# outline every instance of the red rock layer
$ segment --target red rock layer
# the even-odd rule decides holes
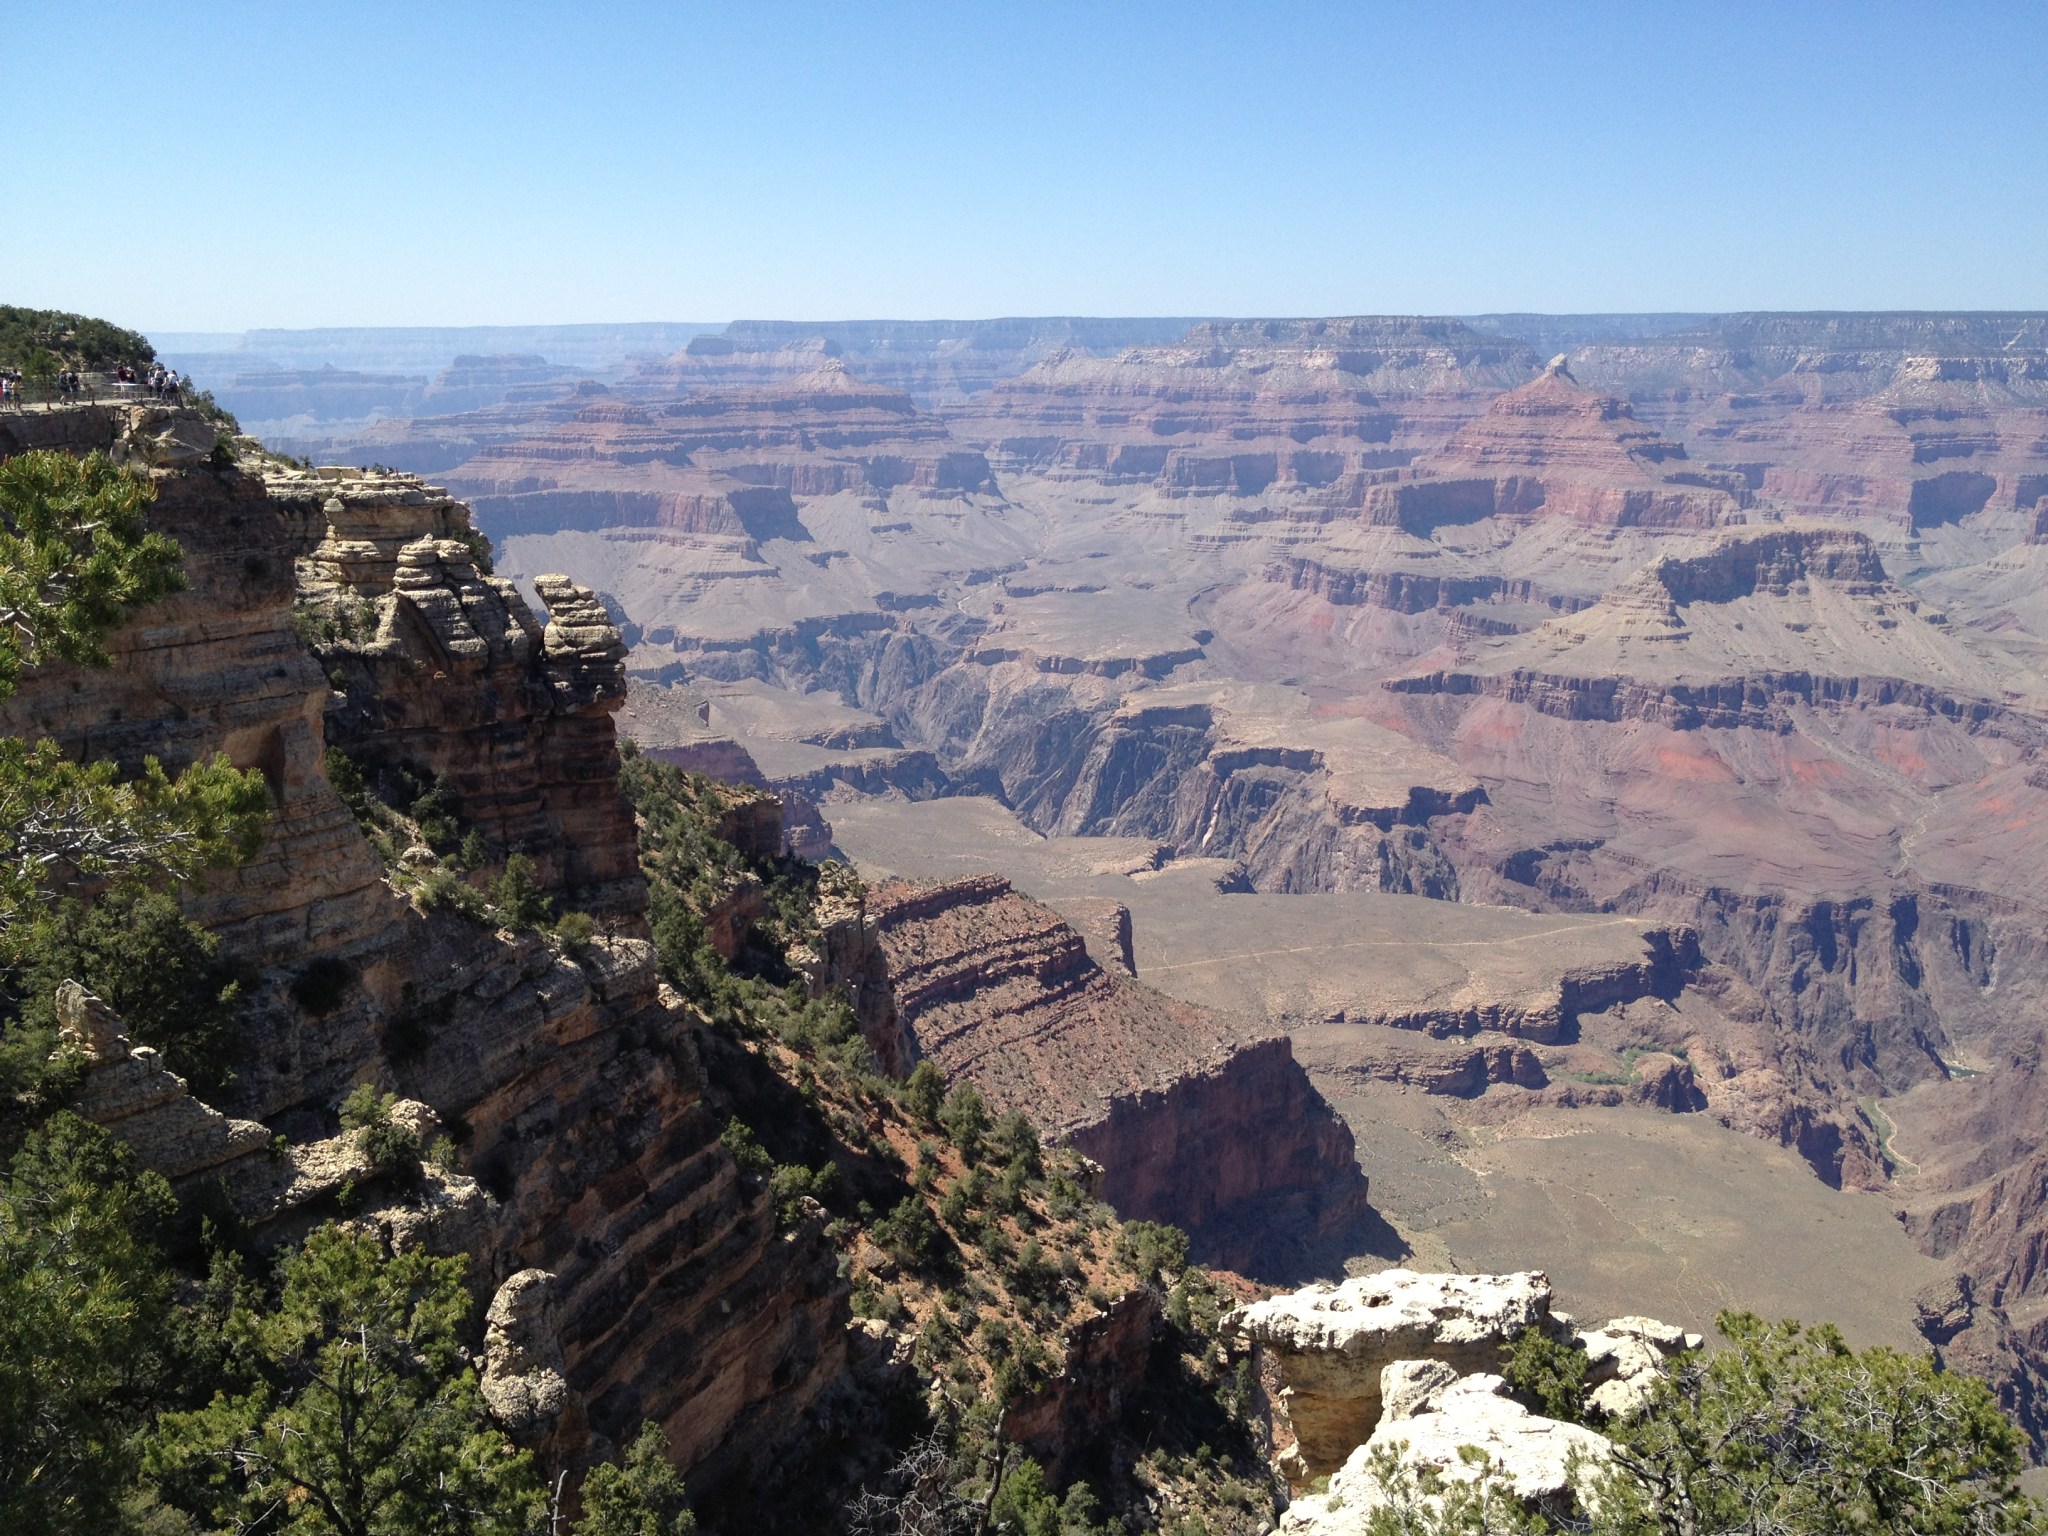
[[[1286,1041],[1163,996],[1095,963],[1078,934],[1051,911],[992,875],[930,887],[891,881],[870,895],[886,974],[909,1051],[976,1085],[997,1112],[1022,1109],[1050,1137],[1066,1136],[1106,1168],[1103,1195],[1126,1216],[1184,1225],[1209,1258],[1254,1272],[1284,1270],[1364,1214],[1366,1192],[1348,1129],[1310,1085]]]
[[[1483,415],[1466,424],[1431,463],[1431,471],[1448,476],[1490,474],[1496,478],[1497,511],[1556,513],[1601,526],[1700,529],[1734,520],[1750,499],[1745,484],[1727,472],[1684,469],[1686,448],[1634,419],[1631,407],[1622,399],[1581,389],[1559,360],[1535,380],[1497,398]]]

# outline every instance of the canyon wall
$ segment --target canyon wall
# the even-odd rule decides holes
[[[359,1080],[390,1088],[465,1131],[464,1158],[492,1202],[469,1247],[487,1285],[528,1267],[553,1271],[566,1373],[599,1450],[628,1441],[644,1417],[661,1423],[695,1487],[710,1492],[787,1445],[843,1372],[845,1299],[827,1244],[778,1232],[772,1203],[745,1190],[705,1101],[688,1022],[660,1003],[640,910],[633,827],[619,802],[609,713],[621,688],[621,648],[575,587],[559,586],[545,627],[510,588],[478,580],[449,539],[467,520],[427,488],[387,480],[322,486],[346,532],[352,488],[377,497],[400,554],[373,641],[355,663],[348,692],[333,691],[293,626],[293,558],[308,525],[250,474],[213,468],[167,439],[179,423],[140,409],[69,412],[13,425],[17,450],[41,437],[158,463],[152,525],[183,545],[188,588],[115,635],[111,671],[42,666],[0,710],[0,729],[54,736],[70,750],[137,766],[146,752],[175,768],[218,750],[265,773],[277,805],[262,854],[193,895],[188,908],[253,975],[238,1082],[225,1109],[305,1144],[333,1134],[337,1100]],[[329,711],[356,747],[453,768],[462,813],[505,847],[531,849],[557,896],[596,907],[613,929],[584,955],[402,899],[322,768]],[[339,998],[298,986],[317,967],[339,982]]]
[[[1259,1276],[1313,1269],[1343,1250],[1366,1214],[1367,1185],[1357,1166],[1350,1132],[1309,1083],[1285,1040],[1166,997],[1130,980],[1119,966],[1098,964],[1079,932],[999,878],[986,876],[944,884],[885,883],[871,894],[870,908],[906,1057],[932,1059],[949,1077],[973,1082],[996,1112],[1023,1111],[1049,1140],[1067,1139],[1104,1167],[1101,1195],[1127,1217],[1169,1222],[1186,1228],[1203,1260]]]

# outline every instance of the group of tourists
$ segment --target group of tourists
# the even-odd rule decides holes
[[[175,370],[156,362],[140,374],[134,365],[121,364],[106,375],[120,394],[134,388],[154,399],[171,403],[180,403],[187,381]],[[79,370],[65,369],[46,379],[45,387],[53,390],[57,402],[71,402],[87,392],[86,376]],[[20,404],[27,401],[26,387],[28,383],[20,369],[0,369],[0,404]]]
[[[117,384],[141,384],[145,393],[154,399],[175,402],[180,399],[184,381],[176,370],[154,362],[139,381],[135,368],[126,364],[120,365],[113,376]]]

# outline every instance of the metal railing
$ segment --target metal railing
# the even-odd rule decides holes
[[[188,381],[182,381],[177,393],[153,391],[144,380],[122,381],[107,372],[80,372],[77,390],[61,390],[55,378],[28,379],[8,376],[7,398],[0,402],[0,409],[23,411],[32,406],[52,407],[130,402],[172,404],[190,403],[193,392]]]

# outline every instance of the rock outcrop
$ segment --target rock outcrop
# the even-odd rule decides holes
[[[519,853],[534,860],[542,881],[572,906],[631,925],[644,907],[629,815],[616,789],[611,714],[623,700],[625,646],[603,607],[589,590],[553,574],[535,581],[548,615],[543,627],[512,583],[480,572],[465,509],[408,475],[331,480],[320,513],[327,531],[314,543],[310,526],[298,535],[302,612],[334,635],[322,645],[338,693],[327,709],[326,738],[372,772],[404,769],[446,783],[459,818],[480,832],[498,861]],[[336,555],[353,544],[373,553],[360,559]]]
[[[1599,1328],[1578,1335],[1587,1357],[1590,1404],[1610,1420],[1626,1419],[1640,1409],[1667,1361],[1703,1347],[1704,1337],[1651,1318],[1630,1316],[1610,1320]]]
[[[1420,1274],[1403,1268],[1391,1270],[1276,1296],[1236,1310],[1224,1323],[1242,1344],[1273,1363],[1284,1385],[1276,1410],[1277,1431],[1294,1443],[1282,1464],[1296,1482],[1337,1471],[1374,1433],[1382,1417],[1383,1376],[1396,1361],[1437,1360],[1463,1376],[1494,1369],[1500,1362],[1502,1347],[1528,1328],[1543,1328],[1550,1322],[1551,1286],[1538,1271],[1506,1275]]]
[[[191,1096],[185,1080],[170,1072],[155,1049],[135,1046],[115,1012],[73,980],[61,984],[56,999],[61,1041],[84,1059],[85,1079],[69,1103],[72,1111],[110,1131],[132,1148],[140,1164],[174,1181],[187,1181],[267,1151],[271,1134],[261,1123],[231,1119]]]
[[[1268,1298],[1238,1309],[1224,1320],[1271,1386],[1279,1467],[1296,1485],[1327,1476],[1326,1490],[1298,1496],[1283,1522],[1283,1530],[1329,1536],[1368,1531],[1376,1512],[1431,1499],[1429,1479],[1474,1482],[1483,1477],[1527,1508],[1562,1517],[1579,1512],[1573,1476],[1597,1476],[1612,1454],[1606,1437],[1592,1429],[1539,1416],[1512,1398],[1498,1370],[1508,1344],[1535,1328],[1587,1353],[1589,1404],[1609,1417],[1624,1417],[1640,1408],[1671,1360],[1702,1346],[1702,1337],[1644,1317],[1623,1317],[1584,1333],[1551,1306],[1551,1288],[1543,1274],[1469,1275],[1390,1271]]]
[[[1309,1084],[1284,1040],[1162,996],[1093,961],[1079,933],[998,877],[980,877],[931,887],[895,882],[875,889],[869,901],[902,1046],[880,1051],[885,1059],[929,1057],[949,1076],[974,1082],[996,1112],[1022,1110],[1049,1140],[1065,1137],[1106,1169],[1100,1195],[1127,1217],[1173,1222],[1187,1228],[1204,1258],[1250,1272],[1289,1273],[1363,1216],[1367,1185],[1355,1161],[1350,1133]]]
[[[543,1270],[526,1268],[510,1276],[498,1288],[487,1311],[485,1345],[479,1387],[492,1416],[517,1441],[532,1448],[560,1435],[561,1419],[573,1400],[566,1380],[553,1297],[554,1276]]]
[[[1362,1536],[1373,1528],[1374,1514],[1401,1506],[1399,1491],[1386,1488],[1376,1474],[1374,1457],[1387,1455],[1411,1478],[1429,1474],[1448,1483],[1477,1483],[1483,1476],[1529,1509],[1566,1517],[1578,1511],[1573,1476],[1597,1477],[1613,1454],[1606,1438],[1591,1429],[1542,1417],[1509,1397],[1501,1376],[1483,1373],[1439,1381],[1433,1373],[1431,1390],[1418,1395],[1387,1396],[1408,1411],[1399,1415],[1389,1412],[1366,1441],[1330,1477],[1326,1494],[1302,1496],[1287,1509],[1280,1530],[1302,1536]],[[1411,1382],[1402,1362],[1386,1367],[1390,1386]]]

